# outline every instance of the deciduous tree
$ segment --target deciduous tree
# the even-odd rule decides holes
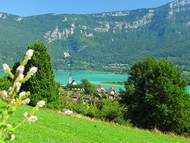
[[[163,59],[157,62],[155,58],[148,58],[144,60],[136,63],[132,67],[130,71],[130,75],[128,79],[125,83],[126,91],[121,100],[122,103],[125,104],[128,109],[126,116],[128,118],[132,121],[134,125],[142,128],[146,128],[150,129],[157,128],[163,131],[175,132],[179,134],[189,132],[190,122],[190,109],[189,111],[190,103],[189,95],[184,88],[187,86],[187,82],[183,79],[180,73],[173,64]]]
[[[96,87],[92,84],[86,79],[82,79],[81,81],[83,86],[84,86],[85,94],[91,94],[91,95],[95,94],[96,90]]]

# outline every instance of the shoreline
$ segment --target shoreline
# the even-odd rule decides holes
[[[71,72],[80,72],[93,73],[102,73],[111,74],[120,75],[124,75],[128,76],[128,74],[126,73],[118,73],[106,71],[100,71],[96,70],[98,71],[94,70],[69,70],[57,69],[53,69],[53,71],[58,71]]]

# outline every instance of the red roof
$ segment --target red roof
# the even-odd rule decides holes
[[[89,95],[84,95],[83,99],[91,99],[91,96]]]
[[[100,84],[96,86],[98,87],[96,88],[102,88],[104,87]]]
[[[76,98],[80,97],[80,93],[77,92],[73,93],[73,94],[72,98]]]

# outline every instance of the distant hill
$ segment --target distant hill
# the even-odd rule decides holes
[[[154,56],[158,58],[165,58],[172,61],[181,67],[185,66],[190,68],[190,13],[190,0],[177,0],[157,8],[147,9],[141,9],[126,11],[108,12],[97,14],[80,15],[66,14],[57,15],[53,14],[40,15],[27,17],[21,17],[4,13],[0,13],[0,64],[7,62],[12,65],[16,61],[20,61],[23,56],[28,45],[32,44],[36,39],[46,43],[47,47],[52,59],[53,65],[55,69],[96,70],[115,71],[124,69],[129,65],[148,56]]]

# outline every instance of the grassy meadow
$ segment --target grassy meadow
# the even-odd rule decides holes
[[[68,116],[50,111],[44,110],[39,110],[36,114],[38,118],[37,122],[29,124],[25,124],[16,130],[14,143],[186,143],[190,142],[190,140],[169,136],[170,135],[157,134],[147,131],[119,126],[116,126],[111,124],[84,119],[71,116]],[[23,113],[30,110],[32,108],[28,106],[24,106],[19,108],[14,116],[10,121],[14,125],[24,118]]]

